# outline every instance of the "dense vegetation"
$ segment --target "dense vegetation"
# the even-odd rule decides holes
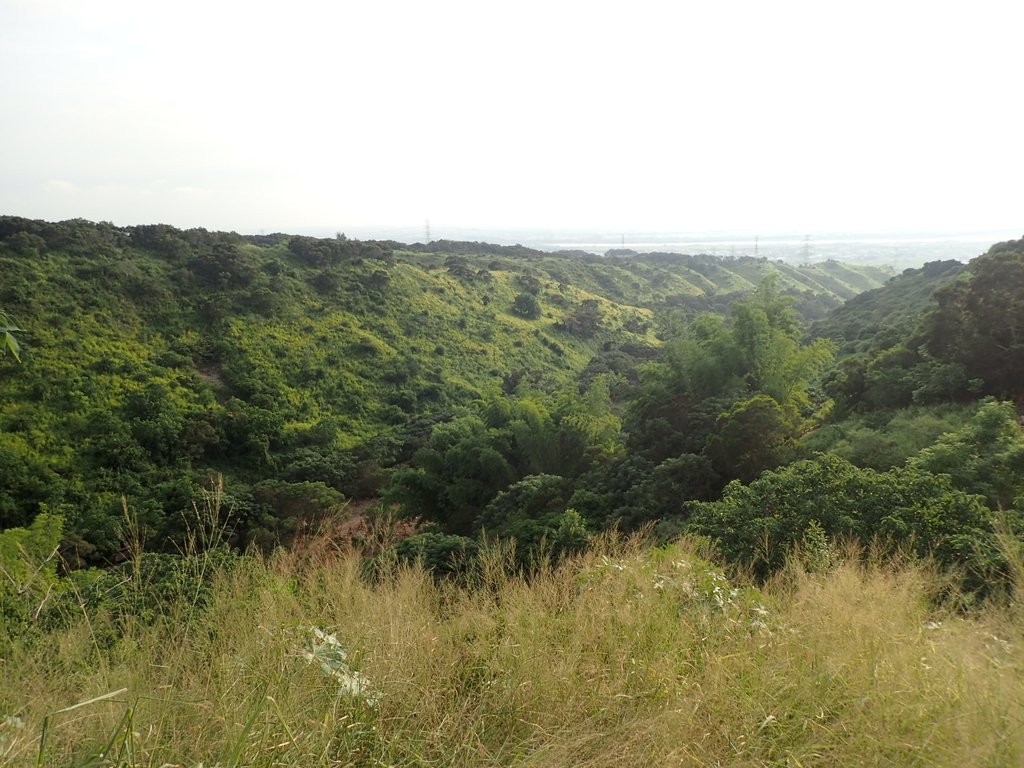
[[[762,260],[615,252],[604,257],[445,241],[425,245],[133,227],[75,221],[52,223],[0,218],[0,303],[7,356],[0,367],[0,671],[38,670],[52,642],[69,647],[68,688],[31,713],[12,688],[0,714],[37,726],[65,701],[119,688],[151,693],[163,686],[227,708],[187,755],[178,735],[201,727],[169,702],[96,707],[127,763],[193,759],[239,764],[281,748],[284,762],[362,763],[441,764],[491,764],[555,760],[574,744],[601,765],[605,734],[636,733],[635,752],[665,761],[814,764],[907,761],[900,744],[866,728],[856,707],[812,727],[824,670],[838,662],[821,643],[835,614],[807,607],[813,596],[844,601],[900,583],[891,630],[918,652],[929,611],[959,616],[956,632],[941,637],[943,677],[923,673],[873,635],[851,643],[850,690],[873,663],[901,670],[887,701],[913,731],[932,713],[957,720],[966,678],[990,679],[952,646],[1002,629],[1019,583],[1024,512],[1024,437],[1017,405],[1024,400],[1024,240],[999,244],[969,264],[933,263],[895,277],[834,263],[795,268]],[[750,710],[732,712],[744,726],[721,739],[687,732],[685,748],[660,739],[655,726],[694,691],[726,696],[707,671],[732,654],[751,657],[735,674],[767,701],[755,734]],[[243,696],[228,705],[230,681],[190,681],[188,652],[202,665],[216,652],[244,671]],[[971,744],[994,765],[1021,754],[1021,733],[990,744],[983,729]],[[928,763],[966,760],[953,727],[933,743]],[[350,688],[340,696],[287,660],[299,654]],[[792,670],[812,664],[789,699],[761,663]],[[417,674],[442,682],[447,692],[420,729],[424,684]],[[69,733],[56,754],[99,760],[100,748]],[[393,635],[399,625],[440,654],[434,667]],[[27,756],[24,738],[0,731],[0,754]],[[132,665],[142,650],[170,671],[167,680]],[[560,653],[569,655],[554,679],[529,665]],[[934,712],[906,693],[911,678],[936,696]],[[136,717],[149,717],[158,735],[133,742]],[[311,687],[309,700],[283,692],[297,674]],[[168,627],[180,634],[165,655],[153,645]],[[606,538],[637,532],[652,550]],[[261,637],[277,666],[253,662]],[[734,583],[704,559],[708,543]],[[431,738],[454,744],[449,755],[431,751]],[[766,637],[766,614],[785,616]],[[534,662],[504,652],[530,647]],[[106,676],[79,674],[95,660]],[[267,619],[241,628],[245,613]],[[1004,717],[991,701],[984,717]]]
[[[66,561],[101,564],[117,560],[123,496],[146,530],[151,548],[173,551],[184,535],[182,516],[213,475],[226,476],[237,542],[270,546],[316,518],[334,513],[347,498],[377,495],[387,468],[407,462],[417,450],[441,438],[430,433],[436,423],[451,431],[478,402],[508,400],[521,413],[518,393],[532,393],[564,430],[585,406],[573,402],[581,370],[585,390],[605,373],[590,399],[593,408],[606,389],[621,401],[640,364],[656,355],[671,316],[690,316],[707,307],[722,307],[772,273],[781,290],[815,312],[883,279],[879,270],[829,264],[798,270],[761,261],[661,256],[609,260],[577,254],[546,254],[528,249],[442,242],[428,246],[270,235],[254,237],[152,226],[122,228],[82,221],[55,223],[0,218],[0,306],[23,326],[24,364],[0,369],[0,528],[27,525],[41,510],[64,518]],[[514,479],[533,472],[563,473],[520,445]],[[536,429],[549,428],[538,410]]]

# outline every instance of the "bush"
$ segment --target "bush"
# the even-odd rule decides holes
[[[541,315],[541,306],[535,296],[529,293],[521,293],[516,298],[511,309],[513,313],[527,319],[538,319]]]
[[[9,528],[0,534],[0,641],[22,635],[36,621],[52,596],[53,590],[60,591],[57,574],[57,551],[63,531],[63,521],[60,516],[42,513],[27,528]],[[0,653],[4,647],[0,643]]]
[[[450,576],[463,573],[473,562],[479,551],[478,543],[473,539],[462,536],[428,532],[409,537],[394,545],[394,555],[399,563],[406,564],[420,563],[437,576]]]
[[[821,454],[812,459],[799,461],[779,470],[766,472],[747,486],[735,481],[729,484],[718,502],[691,503],[691,531],[714,538],[725,557],[750,565],[761,578],[782,568],[793,545],[802,540],[816,524],[830,537],[854,538],[867,545],[880,540],[894,550],[902,548],[923,557],[934,556],[943,566],[967,569],[967,587],[979,590],[991,579],[999,561],[993,529],[994,516],[980,497],[955,489],[949,477],[903,467],[884,472],[858,468],[837,456]]]
[[[491,501],[480,515],[477,526],[486,536],[514,540],[518,559],[521,565],[531,565],[542,552],[556,560],[569,553],[579,551],[585,547],[587,535],[583,519],[575,510],[567,509],[568,500],[572,493],[571,482],[565,478],[553,475],[540,474],[526,477],[510,486]]]
[[[139,554],[131,561],[106,570],[89,584],[83,594],[87,607],[94,611],[103,610],[119,621],[138,620],[149,625],[160,617],[169,616],[184,607],[192,610],[204,608],[209,598],[216,574],[238,561],[238,555],[224,546],[199,553],[184,555],[145,552]]]

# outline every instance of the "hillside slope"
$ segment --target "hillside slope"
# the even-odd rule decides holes
[[[811,325],[809,336],[814,338],[827,337],[841,343],[841,351],[846,353],[867,351],[870,347],[892,341],[914,330],[926,311],[932,309],[934,293],[937,289],[950,283],[967,270],[967,265],[956,260],[929,262],[919,269],[908,269],[882,286],[865,290]]]
[[[0,368],[0,462],[5,468],[0,494],[0,528],[24,525],[43,509],[61,513],[81,558],[113,557],[123,499],[158,540],[180,535],[198,488],[219,472],[228,477],[234,515],[242,530],[262,531],[268,542],[289,534],[306,515],[336,507],[349,495],[375,493],[381,468],[407,460],[434,424],[493,392],[566,387],[599,354],[637,362],[653,354],[662,312],[722,310],[769,274],[778,274],[780,289],[816,312],[887,276],[882,270],[827,264],[797,269],[756,259],[723,260],[655,254],[616,259],[467,243],[418,245],[270,235],[249,237],[156,225],[123,228],[77,220],[55,224],[0,217],[0,305],[22,326],[23,364]]]

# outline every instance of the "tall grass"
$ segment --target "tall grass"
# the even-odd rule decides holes
[[[263,766],[574,766],[651,765],[808,766],[905,765],[1009,766],[1024,764],[1024,633],[1013,608],[994,606],[971,616],[937,613],[930,606],[940,578],[922,564],[885,565],[839,556],[829,571],[809,573],[797,563],[761,592],[729,583],[684,543],[665,550],[646,550],[638,541],[612,542],[526,580],[509,572],[510,553],[494,549],[467,584],[438,583],[419,568],[395,568],[372,583],[364,580],[359,558],[347,554],[249,556],[216,576],[212,594],[200,611],[186,602],[150,626],[96,616],[34,642],[19,644],[0,664],[0,765]]]

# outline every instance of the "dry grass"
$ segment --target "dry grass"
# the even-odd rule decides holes
[[[356,556],[247,558],[234,572],[221,574],[210,607],[151,626],[110,627],[98,618],[18,649],[1,662],[0,715],[20,718],[0,726],[0,765],[35,765],[45,722],[47,765],[521,766],[812,766],[901,765],[1012,766],[1024,763],[1024,639],[1015,609],[992,607],[969,617],[940,614],[929,608],[937,577],[922,565],[887,567],[847,557],[829,573],[808,573],[795,566],[762,593],[734,589],[684,545],[658,553],[633,542],[614,542],[527,581],[506,574],[507,553],[494,552],[471,588],[437,583],[419,569],[398,570],[372,585],[363,581]],[[364,674],[370,689],[353,695],[310,652],[313,626],[334,634],[349,655],[336,665]],[[64,707],[124,688],[124,693],[62,713]]]

